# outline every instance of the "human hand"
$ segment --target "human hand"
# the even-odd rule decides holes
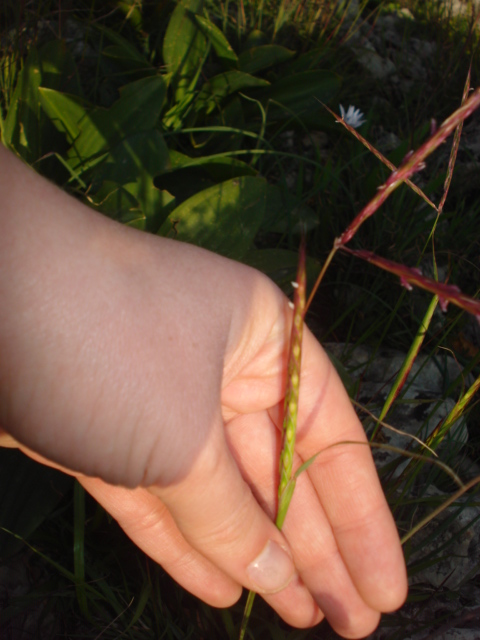
[[[76,475],[81,483],[118,521],[130,538],[187,589],[213,606],[229,606],[239,598],[242,586],[259,591],[288,623],[301,627],[316,624],[325,614],[337,632],[348,637],[364,637],[378,624],[379,612],[398,608],[406,595],[406,582],[402,550],[367,447],[348,445],[329,449],[299,478],[282,533],[274,527],[283,396],[291,312],[284,296],[266,277],[249,268],[191,246],[137,232],[98,216],[0,151],[2,193],[10,193],[2,204],[3,243],[0,247],[0,296],[4,303],[0,311],[0,406],[4,444],[15,443],[31,456]],[[365,435],[330,361],[308,329],[304,339],[295,466],[337,441],[354,440],[365,442]]]

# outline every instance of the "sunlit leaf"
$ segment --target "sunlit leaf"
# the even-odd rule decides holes
[[[184,97],[191,80],[199,71],[207,51],[208,43],[206,37],[195,20],[195,14],[200,13],[203,5],[203,0],[183,0],[178,3],[169,21],[163,43],[163,56],[168,72],[172,78],[172,83],[175,88],[175,98],[178,103]]]
[[[256,175],[257,171],[252,167],[246,163],[236,158],[226,157],[213,157],[205,156],[196,158],[192,158],[175,150],[170,150],[170,154],[171,170],[185,169],[188,167],[202,167],[215,180],[224,181],[233,178],[245,175]]]
[[[42,104],[58,128],[67,132],[69,140],[72,144],[68,154],[69,162],[73,169],[87,169],[105,158],[105,154],[128,136],[144,131],[152,130],[158,121],[164,102],[166,87],[160,75],[141,79],[126,85],[120,90],[120,97],[109,109],[97,108],[89,109],[77,98],[52,91],[41,90]]]
[[[225,36],[219,28],[208,19],[200,15],[195,15],[195,20],[203,32],[209,39],[218,57],[225,66],[229,68],[238,68],[238,58]]]
[[[197,245],[234,259],[241,259],[250,247],[261,223],[265,208],[266,182],[261,178],[246,176],[221,183],[198,193],[184,202],[171,213],[159,231],[160,234]]]
[[[52,122],[59,131],[66,134],[67,140],[71,145],[81,132],[81,121],[88,118],[88,114],[91,107],[87,102],[77,96],[64,93],[47,88],[39,87],[39,94],[41,105]]]

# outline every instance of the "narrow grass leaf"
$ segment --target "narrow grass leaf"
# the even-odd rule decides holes
[[[152,591],[152,584],[146,583],[143,587],[139,597],[135,611],[133,616],[130,622],[123,633],[127,633],[138,621],[141,617],[150,598]]]
[[[370,416],[373,420],[383,427],[393,432],[415,441],[419,444],[426,449],[436,457],[438,457],[434,450],[432,449],[418,437],[414,435],[396,428],[391,425],[384,422],[382,418],[376,416],[365,407],[355,400],[351,400],[354,405],[363,412]]]
[[[371,439],[374,440],[378,432],[378,429],[403,387],[424,341],[427,331],[438,303],[438,296],[433,296],[414,339],[402,365],[388,394],[379,416],[377,425],[372,434]]]
[[[74,517],[73,546],[75,587],[80,610],[86,618],[90,618],[87,595],[85,585],[85,557],[84,553],[85,531],[85,493],[83,488],[77,480],[74,485]]]
[[[473,400],[480,389],[480,374],[471,386],[463,396],[459,399],[443,422],[432,432],[427,441],[427,442],[431,447],[436,448],[445,437],[451,428],[455,423],[464,413],[469,403]]]
[[[437,459],[433,459],[417,453],[398,448],[394,446],[381,443],[358,441],[340,441],[332,444],[318,452],[302,464],[295,473],[293,481],[295,480],[315,462],[322,453],[336,447],[349,445],[366,446],[372,448],[396,453],[402,456],[416,460],[421,460],[438,467],[444,471],[458,486],[463,488],[465,486],[459,477],[449,466]],[[480,477],[477,479],[480,481]]]
[[[247,629],[248,624],[253,606],[256,594],[254,591],[249,591],[243,615],[239,636],[239,640],[244,640]]]
[[[52,567],[73,584],[77,583],[76,582],[75,574],[65,568],[59,563],[49,557],[32,545],[26,540],[17,534],[1,526],[0,530],[12,536],[26,545],[29,549]],[[93,596],[102,600],[102,594],[89,584],[85,584],[86,590]]]
[[[405,535],[401,539],[401,543],[402,545],[417,533],[421,529],[448,507],[453,504],[468,491],[476,485],[480,483],[480,476],[477,476],[461,487],[458,491],[453,494],[444,502],[439,507],[435,509],[418,523]]]

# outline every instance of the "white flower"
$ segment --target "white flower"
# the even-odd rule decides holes
[[[340,104],[339,106],[342,118],[346,123],[355,129],[361,126],[366,120],[363,113],[357,108],[351,105],[348,108],[346,113],[344,107]]]

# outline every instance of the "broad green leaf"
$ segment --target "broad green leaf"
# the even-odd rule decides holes
[[[139,176],[146,175],[152,178],[168,170],[170,166],[169,151],[161,134],[158,130],[152,129],[124,137],[108,152],[103,163],[96,176],[100,180],[111,180],[119,184],[125,184],[136,180]]]
[[[137,51],[135,57],[130,56],[130,52],[125,50],[124,48],[117,45],[111,45],[102,50],[102,55],[117,63],[126,72],[131,73],[137,71],[141,72],[145,75],[149,74],[152,75],[156,73],[155,70]]]
[[[87,110],[77,99],[52,92],[42,91],[45,109],[54,120],[57,127],[66,131],[72,144],[68,154],[70,166],[75,170],[81,168],[85,170],[104,159],[105,154],[127,137],[136,133],[153,129],[159,118],[165,96],[165,84],[160,75],[141,79],[126,85],[120,90],[120,98],[108,109],[98,108]]]
[[[82,161],[91,157],[121,141],[124,137],[139,132],[153,129],[159,118],[165,97],[166,88],[163,79],[159,76],[154,76],[141,79],[123,86],[120,91],[120,97],[109,109],[97,108],[88,114],[88,118],[80,124],[81,132],[74,145],[75,154]]]
[[[266,183],[262,178],[246,176],[224,182],[198,193],[184,202],[171,213],[160,229],[159,234],[197,245],[234,259],[241,259],[250,247],[261,223],[265,211]]]
[[[238,58],[228,41],[220,29],[208,19],[200,15],[195,15],[195,19],[200,28],[209,39],[220,61],[228,68],[238,68]]]
[[[141,176],[137,181],[124,185],[124,189],[136,198],[144,215],[144,223],[141,228],[147,231],[156,233],[169,214],[173,211],[176,205],[176,200],[174,196],[166,190],[161,190],[156,187],[153,182],[148,176]]]
[[[134,182],[128,184],[120,185],[111,181],[104,181],[96,193],[88,196],[88,204],[94,209],[123,224],[151,232],[157,232],[160,226],[175,207],[175,198],[166,191],[157,189],[149,176],[143,175]]]
[[[251,48],[256,47],[262,46],[267,44],[269,40],[268,36],[262,31],[258,29],[253,29],[248,35],[242,50],[246,51]]]
[[[203,0],[180,0],[175,8],[168,24],[163,43],[163,56],[168,73],[172,75],[172,83],[175,88],[175,98],[177,102],[183,98],[191,81],[199,72],[205,58],[208,47],[207,39],[195,20],[195,15],[201,12],[203,5]]]
[[[211,157],[207,156],[196,158],[192,158],[175,150],[170,150],[170,154],[171,172],[180,169],[184,169],[188,167],[203,167],[214,180],[223,181],[237,177],[247,175],[256,175],[257,171],[254,168],[238,159],[229,157]]]
[[[157,231],[160,225],[165,219],[170,211],[174,197],[167,192],[157,189],[154,184],[154,177],[166,171],[170,165],[168,149],[159,131],[151,130],[128,136],[120,141],[105,157],[101,166],[95,173],[95,183],[102,183],[99,189],[93,184],[93,194],[91,200],[98,209],[121,222],[151,231]],[[134,198],[134,202],[131,201],[130,196]]]
[[[195,107],[197,111],[205,109],[208,114],[218,107],[221,100],[227,96],[238,91],[248,89],[260,87],[267,87],[271,84],[267,81],[237,70],[232,70],[213,77],[205,83],[196,101]]]
[[[1,530],[2,527],[24,538],[28,537],[49,515],[73,483],[73,478],[58,471],[35,462],[16,449],[0,449],[0,556],[4,559],[22,548],[22,542],[11,535]]]
[[[96,25],[96,27],[100,33],[106,36],[114,45],[118,54],[122,51],[122,57],[127,58],[140,64],[142,63],[146,65],[150,66],[148,62],[142,53],[128,40],[115,31],[106,27],[103,25]]]
[[[78,136],[81,131],[81,122],[87,119],[90,106],[87,102],[77,96],[66,94],[49,88],[39,87],[39,94],[41,105],[52,122],[59,131],[66,134],[67,140],[71,145]]]
[[[251,74],[254,74],[265,69],[269,68],[274,65],[279,64],[288,60],[295,56],[296,52],[288,49],[279,45],[273,45],[271,44],[250,48],[240,54],[239,59],[239,67],[241,71]]]
[[[284,108],[271,103],[268,112],[268,118],[273,120],[290,118],[292,113],[306,122],[314,124],[320,113],[324,117],[324,110],[320,102],[329,103],[339,91],[341,83],[340,77],[333,72],[322,70],[315,70],[296,74],[292,76],[285,77],[271,85],[268,89],[263,90],[260,95],[263,101],[274,101],[281,104]]]

